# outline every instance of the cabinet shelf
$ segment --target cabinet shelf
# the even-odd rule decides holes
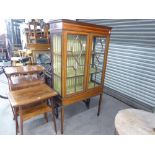
[[[67,78],[72,78],[80,76],[84,76],[84,69],[78,69],[77,72],[76,76],[75,73],[74,69],[70,68],[70,70],[68,67],[67,72]],[[96,71],[96,69],[92,67],[91,69],[90,67],[90,74],[99,73],[103,71],[101,69],[97,69]],[[56,71],[55,69],[54,74],[54,75],[61,78],[61,73]]]
[[[67,94],[71,94],[76,92],[75,91],[74,86],[70,87],[68,87],[67,90]],[[83,89],[82,85],[76,85],[76,91],[80,92],[80,91],[84,90]]]
[[[75,89],[74,85],[72,86],[67,88],[67,94],[70,94],[75,93]],[[100,85],[94,82],[90,82],[89,81],[88,86],[89,89],[94,88],[94,85],[96,87]],[[83,85],[81,84],[77,85],[76,86],[76,91],[81,92],[79,91],[83,91]]]
[[[75,90],[74,85],[70,87],[67,87],[67,94],[71,94],[75,93]],[[96,87],[100,85],[94,82],[90,82],[89,81],[88,86],[89,89],[94,88],[94,85]],[[76,91],[81,92],[79,91],[83,91],[83,87],[80,83],[79,85],[76,85]],[[58,84],[55,84],[55,91],[56,89],[59,93],[61,91],[60,86],[59,88]]]
[[[61,52],[52,52],[52,54],[57,56],[61,56]]]
[[[53,52],[53,55],[61,56],[61,52]],[[72,53],[70,52],[72,51],[68,51],[67,56],[69,56],[73,57]],[[83,56],[87,54],[85,53],[80,54]],[[79,54],[74,54],[74,56],[79,56]]]
[[[67,51],[67,55],[69,56],[73,56],[74,55],[75,56],[79,56],[80,51],[74,51],[72,55],[72,53],[72,51]],[[86,55],[86,51],[82,51],[81,55]],[[77,53],[79,54],[74,54]]]
[[[92,52],[92,55],[96,55],[101,54],[103,55],[104,53],[105,52],[101,53],[103,52]]]

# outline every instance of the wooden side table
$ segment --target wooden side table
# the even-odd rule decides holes
[[[39,85],[27,88],[22,89],[20,90],[10,91],[8,97],[11,104],[14,109],[15,113],[16,129],[16,135],[18,132],[18,122],[17,117],[18,115],[17,110],[19,107],[20,124],[21,134],[23,134],[23,121],[31,118],[37,115],[49,112],[50,110],[52,113],[52,117],[54,124],[55,132],[57,133],[55,118],[54,111],[54,103],[51,104],[51,108],[46,104],[43,103],[44,101],[48,100],[52,101],[54,96],[58,95],[57,94],[55,91],[45,84],[41,84]],[[31,109],[25,110],[24,109],[25,106],[29,106],[36,103],[39,103]],[[44,104],[38,104],[42,102],[42,103]]]
[[[10,67],[6,67],[4,70],[4,74],[5,73],[8,80],[9,88],[11,90],[16,90],[23,89],[29,87],[33,87],[33,86],[41,84],[45,82],[44,79],[37,75],[40,73],[44,71],[44,67],[43,67],[39,65],[29,65],[27,66]],[[13,113],[15,119],[15,113],[13,107],[11,106]]]
[[[120,135],[155,135],[155,114],[146,111],[134,109],[127,109],[119,111],[115,118],[115,123],[116,133]]]

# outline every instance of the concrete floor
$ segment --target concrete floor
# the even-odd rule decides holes
[[[98,96],[91,99],[90,105],[90,109],[87,109],[83,102],[80,102],[65,108],[65,112],[64,133],[66,135],[113,135],[114,133],[114,119],[118,111],[122,109],[130,108],[130,107],[116,99],[112,97],[105,94],[104,94],[102,107],[101,109],[101,113],[99,117],[97,117]],[[24,134],[27,135],[50,135],[55,134],[53,126],[51,119],[51,114],[48,114],[49,121],[50,122],[46,123],[44,117],[41,115],[34,118],[30,120],[24,122]],[[15,124],[9,102],[7,99],[4,99],[0,98],[0,135],[14,135],[15,133]],[[6,95],[8,91],[8,87],[7,82],[4,75],[0,76],[0,94]],[[57,119],[57,124],[58,134],[60,134],[60,119],[61,118]]]

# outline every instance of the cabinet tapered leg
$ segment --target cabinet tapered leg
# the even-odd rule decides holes
[[[63,134],[64,122],[64,107],[62,105],[61,110],[61,134]]]
[[[90,98],[82,101],[85,103],[85,104],[88,110],[90,107]]]
[[[100,94],[99,103],[98,107],[98,111],[97,116],[101,115],[100,114],[100,111],[102,102],[102,98],[103,94]]]

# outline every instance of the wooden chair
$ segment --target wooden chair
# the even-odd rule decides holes
[[[115,122],[116,134],[123,135],[155,135],[155,114],[143,110],[133,109],[126,109],[124,110],[120,110],[117,114],[115,118]]]
[[[11,66],[21,66],[25,65],[32,64],[32,57],[28,56],[30,57],[11,57]]]
[[[29,54],[29,51],[19,50],[17,51],[12,52],[15,54],[13,55],[15,56],[11,57],[11,66],[18,66],[29,65],[27,64],[31,65],[32,63],[32,58]]]

